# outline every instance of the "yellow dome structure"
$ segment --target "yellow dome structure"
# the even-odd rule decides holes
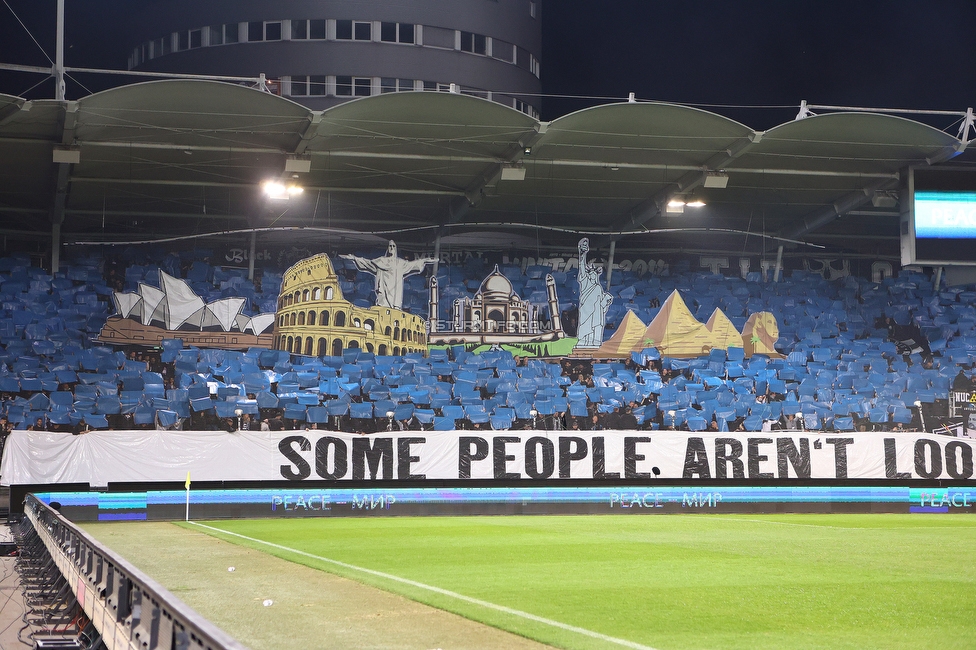
[[[368,308],[361,308],[344,299],[337,276],[327,254],[319,254],[300,261],[284,272],[273,334],[274,348],[311,356],[340,356],[344,350],[358,348],[381,356],[396,355],[418,352],[427,354],[426,324],[422,318],[397,309],[376,306]]]

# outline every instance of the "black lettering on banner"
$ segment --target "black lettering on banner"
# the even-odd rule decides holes
[[[348,466],[347,455],[347,447],[344,441],[335,437],[328,436],[319,439],[316,444],[315,458],[316,472],[321,478],[328,480],[337,480],[342,478],[346,475]],[[329,447],[334,447],[334,464],[333,471],[329,473],[328,466],[328,455]]]
[[[732,438],[718,438],[715,440],[716,472],[716,478],[720,479],[724,479],[728,477],[728,464],[731,463],[732,467],[732,478],[737,479],[745,479],[744,464],[741,458],[743,451],[742,443],[738,439]],[[725,452],[727,447],[731,448],[729,452]]]
[[[770,479],[774,477],[773,472],[760,472],[760,463],[768,460],[768,456],[760,453],[759,446],[765,444],[773,444],[773,438],[747,438],[748,454],[748,470],[750,479]]]
[[[593,479],[620,479],[620,474],[616,472],[607,473],[605,470],[605,442],[603,436],[592,438],[593,456]]]
[[[559,478],[571,478],[571,462],[584,459],[588,453],[586,440],[579,437],[559,437]],[[571,446],[575,446],[574,450]]]
[[[487,458],[489,453],[489,445],[486,439],[478,437],[459,437],[459,444],[458,477],[461,479],[471,479],[471,462],[483,460]],[[474,444],[474,450],[471,449]]]
[[[885,438],[884,442],[885,466],[886,478],[891,479],[907,479],[911,478],[911,472],[897,472],[897,461],[896,440],[893,438]]]
[[[951,441],[945,445],[945,468],[950,477],[954,479],[968,479],[972,477],[974,472],[972,447],[966,443],[959,441]],[[957,464],[957,448],[961,453],[962,470]]]
[[[699,437],[690,437],[687,442],[683,473],[682,479],[691,479],[696,478],[707,479],[711,478],[707,455],[703,439]]]
[[[921,478],[939,478],[942,473],[942,450],[940,445],[936,441],[927,439],[920,439],[915,442],[914,453],[915,471]],[[925,448],[928,448],[931,461],[931,469],[927,466],[925,455]]]
[[[811,478],[810,442],[808,438],[800,438],[799,451],[791,437],[776,438],[779,479],[789,479],[789,466],[792,466],[797,478]]]
[[[306,452],[311,451],[311,445],[308,439],[303,436],[289,436],[280,440],[278,447],[279,451],[296,467],[294,471],[290,465],[280,465],[280,472],[283,478],[290,480],[303,480],[309,477],[311,473],[311,469],[309,463],[292,447],[293,443],[299,443],[299,450]]]
[[[405,437],[398,439],[397,443],[398,475],[398,480],[422,480],[426,479],[426,474],[411,474],[411,464],[420,460],[419,456],[411,456],[411,445],[426,443],[426,438],[422,437]]]
[[[545,479],[551,477],[555,468],[555,451],[553,443],[546,438],[537,436],[527,440],[525,447],[525,472],[531,479]],[[543,466],[541,472],[538,469],[538,454],[537,449],[541,445],[542,451]]]
[[[835,464],[835,478],[839,479],[848,477],[847,446],[854,443],[854,438],[826,438],[825,442],[834,446]]]
[[[365,471],[368,464],[371,480],[381,478],[389,480],[393,478],[394,455],[392,438],[381,438],[360,437],[353,439],[352,454],[352,463],[353,467],[352,476],[353,480],[365,480]],[[382,461],[382,476],[380,476],[380,465]]]
[[[625,478],[630,479],[649,479],[652,475],[648,472],[636,472],[636,466],[639,461],[645,460],[645,455],[636,453],[636,445],[639,443],[651,443],[651,437],[624,437],[624,454]]]
[[[501,436],[493,438],[493,470],[495,479],[517,479],[521,478],[520,473],[507,472],[507,462],[515,460],[515,455],[506,455],[506,444],[520,442],[520,438],[516,437]]]

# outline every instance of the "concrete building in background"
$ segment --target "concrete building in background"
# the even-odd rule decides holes
[[[537,117],[540,104],[541,0],[288,0],[155,0],[140,9],[138,23],[127,31],[132,40],[128,68],[134,70],[212,75],[255,76],[264,73],[277,93],[315,109],[323,109],[354,98],[390,92],[451,90],[481,96]]]

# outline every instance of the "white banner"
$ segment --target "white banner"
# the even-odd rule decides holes
[[[848,479],[972,479],[975,440],[936,435],[881,433],[838,435],[817,435],[798,433],[715,434],[695,435],[678,432],[594,431],[406,431],[366,436],[315,430],[282,432],[108,431],[77,435],[43,432],[16,431],[8,438],[0,469],[0,485],[79,483],[101,486],[121,482],[184,482],[188,471],[193,481],[401,480],[406,481],[487,479],[503,481],[561,479],[688,480],[743,479],[762,482],[795,479],[839,480]]]

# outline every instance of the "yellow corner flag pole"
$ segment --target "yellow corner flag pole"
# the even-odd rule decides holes
[[[189,521],[189,515],[190,493],[190,489],[191,481],[190,472],[188,471],[185,483],[186,495],[186,513],[185,517],[187,522]]]

